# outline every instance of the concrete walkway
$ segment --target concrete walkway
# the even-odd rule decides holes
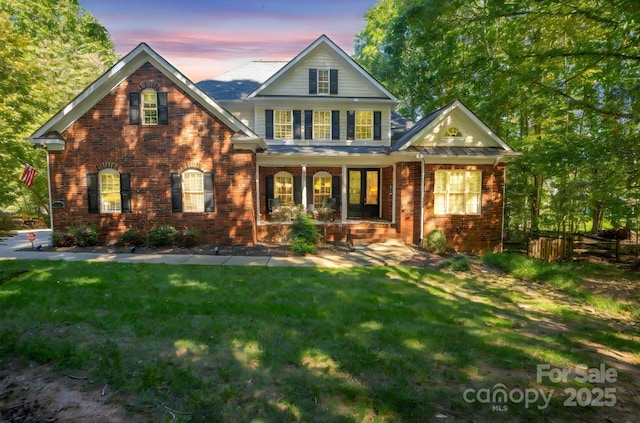
[[[124,253],[111,254],[97,253],[80,253],[31,250],[32,244],[27,238],[27,234],[31,232],[36,233],[36,238],[33,242],[34,246],[50,244],[51,230],[20,230],[17,235],[0,241],[0,260],[13,260],[22,259],[82,261],[95,262],[140,263],[152,263],[208,265],[255,266],[286,266],[338,268],[360,266],[390,266],[397,265],[404,261],[411,260],[414,254],[408,246],[394,239],[383,243],[376,243],[357,246],[354,251],[342,256],[304,256],[282,257],[260,256],[204,255],[169,254]]]

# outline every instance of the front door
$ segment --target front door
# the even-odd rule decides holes
[[[380,208],[379,207],[379,193],[380,173],[379,169],[348,169],[348,204],[347,217],[352,218],[375,218],[379,217]]]

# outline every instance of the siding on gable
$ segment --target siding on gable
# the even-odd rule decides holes
[[[426,146],[472,147],[499,147],[499,145],[488,135],[478,127],[476,123],[465,114],[458,110],[454,110],[451,115],[447,117],[441,122],[418,143],[415,145]],[[464,134],[464,139],[447,139],[443,138],[444,131],[451,126],[455,126],[462,130]]]
[[[339,78],[338,97],[379,98],[385,97],[383,93],[359,72],[346,64],[342,58],[326,47],[321,47],[307,55],[304,61],[299,62],[261,92],[259,96],[309,96],[309,68],[326,69],[338,69]],[[329,96],[325,94],[319,96]]]

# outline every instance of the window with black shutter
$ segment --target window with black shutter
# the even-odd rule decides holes
[[[129,112],[130,124],[136,125],[140,124],[140,92],[129,92]]]

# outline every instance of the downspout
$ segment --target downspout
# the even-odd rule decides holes
[[[420,246],[422,246],[424,237],[424,197],[425,199],[424,191],[425,183],[424,185],[425,170],[424,153],[418,153],[417,158],[419,158],[421,163],[421,175],[420,206]]]
[[[46,150],[47,172],[49,200],[49,213],[50,221],[51,237],[49,240],[49,245],[52,245],[52,241],[54,225],[53,215],[54,215],[51,186],[50,162],[49,152],[50,151]]]

